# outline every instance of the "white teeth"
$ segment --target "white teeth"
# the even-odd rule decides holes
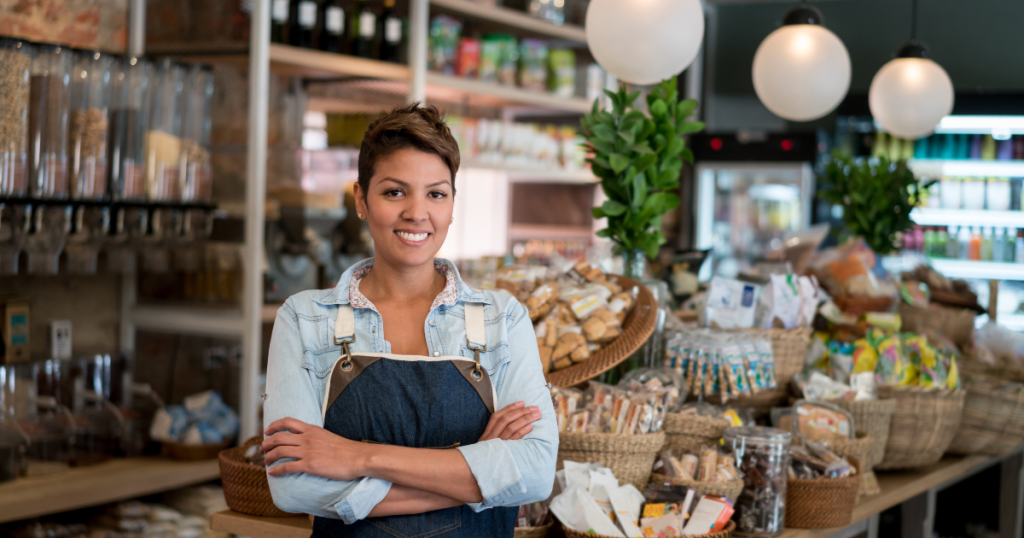
[[[428,234],[426,233],[413,234],[404,232],[396,232],[398,236],[409,241],[416,242],[422,241],[427,238]]]

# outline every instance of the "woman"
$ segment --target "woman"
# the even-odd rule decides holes
[[[284,511],[314,514],[313,537],[476,536],[512,536],[517,506],[547,498],[553,485],[558,437],[532,325],[525,308],[508,294],[474,290],[462,282],[453,263],[435,257],[453,220],[455,177],[460,160],[457,144],[436,108],[411,105],[386,114],[368,127],[359,155],[358,181],[354,188],[359,219],[367,220],[376,255],[349,268],[334,289],[302,292],[288,299],[278,312],[270,345],[265,408],[265,450],[271,491],[276,505]]]

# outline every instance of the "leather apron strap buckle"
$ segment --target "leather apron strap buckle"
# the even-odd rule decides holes
[[[475,365],[472,375],[473,381],[480,381],[483,377],[482,369],[480,359],[480,352],[487,352],[485,329],[484,309],[483,304],[477,303],[465,303],[465,310],[467,341],[467,348],[474,351]]]
[[[349,305],[340,305],[335,323],[334,340],[335,345],[342,345],[344,360],[339,364],[343,371],[347,371],[351,370],[353,366],[351,353],[349,345],[355,342],[354,325],[354,309]]]

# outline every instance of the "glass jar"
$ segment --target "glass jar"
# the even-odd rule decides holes
[[[791,433],[779,429],[755,426],[727,428],[723,435],[726,450],[731,451],[739,468],[744,474],[744,490],[735,503],[736,535],[766,537],[779,535],[784,529],[784,519]]]
[[[147,124],[147,111],[144,105],[153,68],[149,62],[138,58],[126,57],[115,65],[111,85],[110,122],[110,135],[108,145],[108,183],[112,198],[116,200],[144,200],[146,196],[145,184],[144,135]]]
[[[22,459],[26,439],[24,433],[20,431],[14,416],[13,399],[14,380],[13,367],[0,364],[0,483],[14,480],[21,474],[22,466]]]
[[[181,200],[188,202],[209,202],[212,192],[212,168],[209,149],[211,125],[211,109],[213,93],[213,73],[211,69],[201,66],[193,66],[188,73],[185,86],[184,110],[182,122],[181,159]]]
[[[70,197],[77,200],[91,200],[100,199],[106,194],[107,184],[109,119],[108,112],[112,63],[112,56],[103,53],[82,51],[75,54],[71,85],[70,142],[69,160],[70,164]]]
[[[51,366],[49,374],[45,373],[47,363],[31,362],[14,365],[13,372],[8,370],[8,377],[12,374],[14,379],[9,381],[13,403],[14,417],[20,430],[24,433],[28,440],[24,456],[23,476],[38,476],[67,470],[71,456],[71,450],[73,438],[69,410],[65,407],[57,405],[55,396],[39,395],[40,380],[55,380],[54,372],[60,372]],[[55,382],[47,382],[45,389],[55,391]],[[49,363],[56,363],[59,361],[45,361]]]
[[[70,369],[73,380],[73,418],[75,422],[75,433],[74,456],[71,463],[75,466],[87,466],[107,461],[117,453],[120,445],[123,427],[123,416],[108,398],[112,385],[113,365],[110,355],[97,355],[89,357],[72,360]]]
[[[5,196],[22,197],[28,195],[28,173],[27,169],[28,157],[28,128],[29,84],[32,60],[33,48],[24,41],[2,38],[0,42],[0,195]]]
[[[156,66],[154,77],[150,80],[149,97],[151,106],[145,138],[146,187],[149,201],[170,201],[179,199],[179,177],[181,149],[181,116],[185,69],[165,59]]]
[[[39,46],[32,62],[29,92],[28,129],[29,143],[29,189],[32,196],[39,198],[62,199],[68,197],[68,170],[67,161],[69,128],[70,82],[72,67],[72,54],[70,50],[59,46]]]

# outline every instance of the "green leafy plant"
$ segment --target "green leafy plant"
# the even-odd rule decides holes
[[[843,220],[847,228],[847,235],[860,236],[876,253],[884,255],[897,250],[897,234],[913,228],[914,224],[910,216],[911,210],[922,200],[922,193],[930,184],[922,185],[907,166],[904,160],[893,161],[885,157],[855,161],[850,157],[836,153],[826,168],[825,178],[831,187],[819,194],[829,202],[843,206]]]
[[[684,135],[701,131],[704,127],[703,122],[687,122],[698,105],[693,99],[679,102],[676,78],[662,81],[647,97],[648,115],[633,105],[641,93],[627,91],[624,86],[614,93],[606,91],[612,102],[612,110],[601,110],[597,101],[581,121],[581,132],[587,142],[583,145],[594,155],[588,160],[594,174],[601,179],[601,186],[608,199],[599,207],[593,209],[594,218],[607,218],[608,227],[597,232],[598,236],[612,239],[616,244],[616,252],[629,254],[640,250],[653,259],[666,240],[661,230],[662,215],[678,207],[680,200],[677,194],[680,172],[684,161],[693,163],[693,152],[685,146]]]

